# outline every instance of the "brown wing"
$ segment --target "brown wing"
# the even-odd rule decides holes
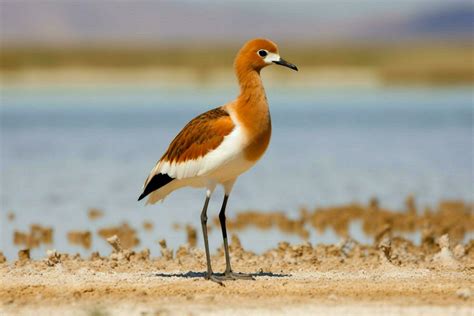
[[[198,116],[189,122],[174,139],[160,161],[176,162],[178,163],[193,159],[196,159],[203,156],[220,145],[226,135],[233,131],[234,125],[227,111],[220,107],[204,113]]]
[[[234,129],[234,124],[231,119],[229,113],[222,108],[216,108],[200,115],[188,123],[174,139],[166,152],[151,172],[145,181],[142,193],[139,198],[139,201],[152,192],[157,190],[171,182],[176,178],[176,167],[173,172],[168,169],[163,169],[164,166],[168,166],[172,163],[178,164],[197,159],[203,156],[220,145],[226,135],[227,135]],[[195,176],[199,170],[188,168],[182,176],[187,177]],[[186,168],[186,165],[179,167]]]

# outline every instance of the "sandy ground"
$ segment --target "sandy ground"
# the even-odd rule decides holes
[[[256,211],[241,212],[237,217],[228,220],[229,230],[235,234],[249,226],[261,229],[277,228],[284,233],[307,237],[310,229],[324,230],[330,228],[341,236],[341,243],[330,245],[315,245],[308,242],[295,245],[283,242],[261,254],[256,254],[244,249],[236,235],[232,235],[230,246],[233,268],[237,271],[253,274],[255,280],[226,281],[223,286],[205,279],[205,256],[197,237],[197,229],[186,226],[187,244],[175,249],[168,248],[165,240],[159,241],[161,256],[151,258],[149,249],[135,250],[139,245],[135,229],[127,224],[117,227],[102,228],[96,233],[110,243],[110,253],[104,256],[96,252],[87,258],[49,251],[43,259],[31,260],[27,249],[19,251],[17,260],[8,262],[0,252],[0,315],[183,315],[215,314],[286,315],[305,314],[362,315],[474,315],[474,240],[466,238],[474,229],[474,213],[471,204],[459,201],[441,202],[435,210],[417,210],[413,198],[407,198],[406,210],[400,212],[382,209],[375,198],[367,206],[354,204],[311,211],[301,210],[299,218],[293,219],[280,212],[263,213]],[[53,229],[34,224],[28,232],[15,232],[13,240],[18,246],[32,248],[53,240]],[[351,238],[348,232],[349,223],[355,220],[361,221],[364,232],[375,240],[372,245],[361,244]],[[90,247],[92,231],[68,233],[69,241]],[[222,246],[212,257],[214,271],[224,271],[225,265]],[[420,232],[420,244],[404,238],[402,233]],[[210,224],[218,227],[218,220],[214,219]],[[153,229],[148,224],[143,229]]]
[[[259,255],[243,250],[236,236],[232,240],[231,253],[235,270],[254,274],[255,281],[227,281],[224,286],[203,279],[205,268],[204,254],[200,249],[185,245],[174,252],[162,244],[162,256],[150,259],[148,250],[137,252],[117,248],[106,258],[95,253],[90,259],[51,252],[42,260],[28,260],[26,256],[14,262],[5,262],[0,265],[0,314],[97,315],[127,315],[210,314],[229,315],[245,313],[255,315],[294,314],[373,315],[474,315],[474,249],[472,241],[466,245],[458,244],[452,252],[447,235],[434,246],[423,245],[415,246],[408,241],[400,238],[387,239],[376,246],[364,246],[349,240],[338,245],[314,246],[308,243],[297,245],[282,243],[276,248]],[[221,248],[213,257],[214,271],[223,271],[225,264]]]

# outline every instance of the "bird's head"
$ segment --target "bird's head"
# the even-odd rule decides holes
[[[237,69],[244,70],[255,70],[259,72],[264,67],[275,64],[287,67],[296,71],[298,71],[297,66],[288,62],[280,57],[277,45],[271,41],[266,39],[254,39],[249,41],[241,48],[236,57],[235,64]]]

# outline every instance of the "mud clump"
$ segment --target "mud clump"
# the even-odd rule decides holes
[[[61,255],[55,250],[48,250],[47,253],[47,259],[46,257],[45,262],[48,266],[52,267],[60,263],[61,263]]]
[[[131,227],[126,223],[124,223],[119,226],[110,227],[99,229],[98,232],[99,236],[105,239],[109,238],[115,235],[119,238],[123,247],[127,249],[131,249],[137,246],[140,242],[137,236],[136,230]]]
[[[92,233],[89,231],[71,231],[67,233],[68,242],[71,244],[75,245],[79,245],[85,248],[86,249],[90,249],[92,244]]]
[[[142,224],[143,229],[147,231],[152,231],[154,227],[153,223],[150,221],[144,221]]]
[[[380,254],[379,256],[381,265],[386,265],[384,266],[390,265],[388,266],[393,265],[392,258],[391,259],[392,253],[392,246],[391,241],[389,238],[385,238],[380,241],[378,247],[380,250]]]
[[[92,252],[90,256],[90,260],[92,261],[96,260],[100,260],[103,258],[99,255],[101,254],[97,251],[93,252]]]
[[[24,262],[30,260],[30,249],[26,248],[28,249],[23,249],[18,251],[18,258],[20,262]]]
[[[123,250],[120,240],[117,235],[110,236],[112,237],[107,238],[107,242],[112,246],[114,251],[117,252],[122,252]]]
[[[453,254],[456,259],[462,259],[466,254],[466,250],[463,244],[457,244],[453,250]]]
[[[150,250],[148,247],[137,253],[137,259],[144,261],[146,261],[150,260]]]
[[[165,239],[163,239],[159,241],[159,244],[161,248],[160,253],[161,251],[161,256],[166,260],[172,260],[173,258],[173,250],[168,248],[167,249],[167,244]]]
[[[90,208],[88,211],[88,218],[91,220],[96,220],[103,217],[104,216],[104,212],[102,210],[95,208]]]
[[[460,268],[461,266],[459,262],[454,256],[450,249],[449,240],[449,235],[445,234],[438,239],[438,244],[440,248],[440,251],[433,257],[433,261],[438,264],[445,268],[456,269]]]
[[[107,242],[112,246],[113,250],[113,251],[109,258],[112,260],[119,261],[130,261],[130,258],[136,253],[133,251],[128,249],[124,249],[118,236],[116,235],[110,236],[112,237],[107,238]],[[111,265],[113,267],[118,266],[113,261]]]
[[[312,211],[305,209],[301,209],[299,215],[296,219],[289,218],[284,212],[269,212],[247,211],[238,213],[234,219],[228,219],[227,223],[229,231],[239,231],[251,226],[264,230],[276,228],[285,233],[297,235],[306,240],[309,235],[308,227],[312,227],[321,233],[328,229],[332,229],[340,236],[344,238],[349,237],[349,225],[354,221],[361,221],[363,230],[368,236],[372,236],[378,244],[385,237],[391,237],[398,233],[412,233],[421,230],[422,238],[422,243],[427,250],[436,251],[436,239],[447,233],[455,243],[461,242],[467,232],[474,231],[474,218],[473,205],[462,201],[441,201],[435,209],[427,208],[423,211],[417,207],[414,196],[410,195],[405,202],[405,210],[391,210],[382,208],[376,198],[372,198],[367,205],[355,203],[332,207],[317,208]],[[215,227],[220,225],[219,220],[217,216],[213,220]]]
[[[227,229],[236,231],[241,230],[251,226],[264,230],[275,228],[277,228],[281,231],[288,234],[295,234],[306,240],[309,236],[309,232],[305,226],[305,219],[301,217],[297,219],[289,219],[284,212],[267,212],[263,213],[258,211],[247,211],[245,212],[241,212],[237,214],[235,219],[227,219]],[[214,217],[213,222],[216,227],[220,227],[220,222],[218,217]]]
[[[190,247],[196,247],[197,243],[197,230],[193,226],[188,224],[186,227],[187,241]]]
[[[30,248],[36,248],[43,244],[51,244],[53,241],[53,228],[49,227],[44,227],[40,225],[36,224],[31,224],[29,232],[14,231],[13,237],[13,241],[15,245],[21,245]]]

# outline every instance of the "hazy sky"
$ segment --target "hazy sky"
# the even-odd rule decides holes
[[[189,0],[167,1],[58,0],[51,1],[41,0],[0,0],[0,34],[3,42],[24,42],[77,44],[91,42],[132,42],[153,43],[217,41],[240,41],[251,37],[264,36],[280,40],[310,41],[333,40],[356,40],[396,38],[411,36],[445,36],[446,29],[453,34],[466,32],[466,27],[472,29],[472,23],[468,20],[474,16],[472,1],[458,0],[364,0],[340,1],[335,0],[289,1],[252,0],[234,1]],[[437,28],[437,23],[445,28]]]

